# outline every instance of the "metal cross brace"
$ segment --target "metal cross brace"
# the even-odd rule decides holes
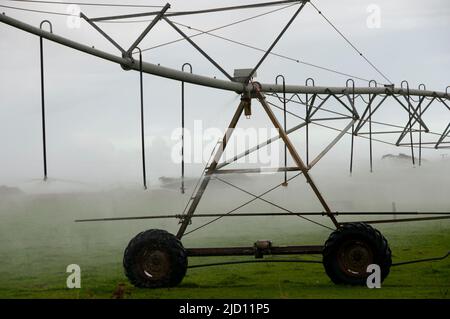
[[[233,81],[234,80],[232,76],[227,73],[217,62],[213,59],[203,50],[188,36],[181,30],[171,21],[166,17],[163,17],[166,22],[177,32],[184,38],[195,48],[209,61],[219,70],[231,81]]]
[[[98,18],[96,19],[90,19],[84,14],[80,12],[80,17],[84,19],[87,22],[119,50],[122,54],[123,57],[131,57],[132,53],[134,50],[151,30],[163,17],[166,12],[170,7],[170,3],[167,3],[162,10],[157,13],[155,17],[141,34],[133,43],[128,50],[123,49],[120,45],[105,32],[94,22],[97,21],[107,20],[105,19]],[[118,18],[123,18],[122,16]]]

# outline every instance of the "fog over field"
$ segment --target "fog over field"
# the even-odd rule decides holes
[[[186,193],[181,193],[180,135],[181,117],[181,82],[144,74],[144,133],[148,190],[143,189],[139,72],[124,72],[120,66],[48,41],[44,40],[46,121],[48,179],[44,182],[43,165],[39,39],[18,29],[0,24],[0,210],[0,296],[28,296],[29,291],[60,289],[65,295],[65,267],[70,264],[80,264],[92,289],[108,293],[119,282],[125,281],[121,265],[124,248],[137,233],[155,228],[177,233],[179,222],[177,218],[75,223],[79,219],[173,215],[182,214],[198,180],[240,102],[240,94],[185,83]],[[370,173],[368,127],[363,127],[354,141],[353,174],[349,173],[351,142],[351,117],[323,119],[347,111],[337,100],[328,101],[309,125],[309,163],[345,128],[350,128],[336,144],[309,172],[331,209],[338,212],[393,212],[383,216],[338,216],[339,221],[401,218],[394,213],[408,211],[431,212],[450,212],[450,148],[433,148],[450,121],[449,110],[435,101],[422,117],[431,132],[421,134],[421,163],[419,167],[419,148],[395,147],[399,132],[386,134],[388,130],[403,130],[410,115],[391,97],[373,115],[373,130],[378,131],[373,144],[373,172]],[[443,92],[448,84],[450,12],[449,1],[377,0],[382,25],[374,29],[367,24],[371,0],[343,0],[339,2],[316,0],[316,4],[357,48],[399,87],[402,80],[407,80],[411,88],[417,89],[423,82],[428,90]],[[381,86],[386,80],[364,59],[308,4],[261,67],[254,81],[273,83],[278,74],[284,74],[287,85],[302,85],[312,77],[316,86],[344,87],[349,76],[354,77],[356,87],[367,87],[371,78]],[[234,69],[253,68],[295,11],[294,6],[287,6],[268,15],[268,8],[226,12],[215,15],[174,16],[174,21],[188,25],[186,32],[191,36],[195,29],[210,30],[229,23],[227,28],[215,29],[216,38],[203,34],[195,38],[198,44],[232,75]],[[320,225],[295,215],[262,217],[226,217],[183,237],[185,247],[250,246],[258,239],[267,239],[278,245],[305,244],[323,245],[329,235],[332,224],[326,216],[307,217]],[[376,225],[392,244],[394,261],[446,253],[450,224],[448,220]],[[180,36],[165,23],[158,23],[140,45],[144,51],[144,61],[179,70],[185,62],[191,63],[195,74],[224,80],[220,72],[185,41],[176,41]],[[2,8],[6,15],[35,26],[44,18],[51,19],[56,34],[112,54],[119,54],[115,48],[84,21],[79,28],[68,27],[65,16],[51,16]],[[237,134],[229,142],[223,161],[277,134],[258,101],[253,99],[251,117],[239,119]],[[293,212],[323,212],[322,207],[303,176],[300,175],[262,198]],[[227,213],[253,197],[213,177],[198,207],[197,213]],[[257,196],[283,182],[283,173],[219,175],[225,180]],[[284,146],[278,140],[248,160],[228,165],[228,169],[284,166]],[[101,24],[107,32],[122,45],[133,42],[145,26],[142,22]],[[428,279],[437,278],[439,270],[445,279],[435,284],[426,282],[438,297],[448,296],[449,266],[445,264],[438,269],[416,268]],[[287,104],[287,129],[299,124],[305,116],[305,105],[292,103]],[[235,213],[280,213],[281,209],[257,199]],[[175,0],[170,2],[174,11],[213,7],[212,0],[187,1]],[[304,127],[288,135],[306,163],[306,131]],[[91,17],[127,13],[118,8],[83,7],[83,12]],[[361,116],[367,105],[366,95],[356,97],[355,106]],[[208,222],[214,218],[193,218],[188,232]],[[418,131],[404,138],[403,143],[419,143]],[[321,269],[316,274],[327,289],[330,282]],[[218,5],[241,5],[242,0],[214,1]],[[267,93],[267,101],[282,107],[283,102]],[[394,278],[395,285],[405,285],[403,274]],[[43,3],[40,10],[56,10],[53,4]],[[274,106],[273,111],[280,121],[284,114]],[[286,166],[296,166],[289,155]],[[440,146],[450,145],[448,136]],[[281,282],[271,285],[281,291]],[[414,130],[424,129],[415,123]],[[236,45],[237,40],[249,46]],[[289,171],[289,179],[297,174]],[[234,39],[225,42],[220,37]],[[235,24],[240,19],[246,24]]]
[[[47,182],[35,181],[22,190],[18,188],[2,188],[0,214],[3,229],[0,233],[3,249],[11,245],[19,245],[26,235],[20,229],[32,229],[33,234],[44,235],[39,244],[51,247],[53,243],[89,244],[91,238],[101,237],[112,245],[118,239],[124,243],[139,231],[151,228],[162,228],[176,233],[178,219],[107,222],[75,223],[76,219],[181,214],[194,186],[195,178],[187,178],[187,189],[184,195],[180,193],[178,180],[153,185],[146,191],[138,187],[112,187],[108,189],[94,190],[75,183],[77,190],[60,191],[61,186],[69,182],[56,180]],[[352,177],[347,171],[325,164],[312,174],[316,183],[334,211],[364,212],[369,211],[413,211],[432,212],[450,211],[450,200],[448,196],[448,179],[450,175],[450,162],[445,160],[424,161],[421,167],[413,167],[409,161],[402,159],[376,160],[374,174],[362,169],[356,169]],[[185,240],[208,245],[210,240],[218,244],[222,241],[233,241],[233,235],[248,237],[249,243],[259,238],[272,237],[284,242],[284,236],[299,233],[326,235],[329,231],[293,215],[276,217],[240,218],[224,218],[207,227],[187,236]],[[300,175],[289,183],[288,187],[281,187],[263,197],[294,212],[321,212],[322,208],[302,176]],[[207,190],[196,213],[224,213],[253,198],[214,179]],[[284,181],[282,174],[264,174],[260,175],[230,175],[222,178],[255,194],[259,194]],[[266,203],[257,200],[236,212],[284,212]],[[197,218],[189,228],[194,228],[211,219]],[[311,219],[330,225],[327,218],[318,216]],[[398,224],[399,229],[408,224]],[[350,220],[342,216],[339,220]],[[364,216],[358,219],[372,219]]]

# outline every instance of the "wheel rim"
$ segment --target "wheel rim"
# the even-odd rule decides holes
[[[373,263],[373,254],[372,250],[369,245],[362,241],[356,240],[352,240],[343,244],[338,251],[337,255],[338,263],[342,271],[349,276],[359,278],[367,276],[367,266]]]
[[[170,259],[168,254],[164,251],[160,250],[148,249],[144,249],[138,258],[138,263],[140,270],[141,275],[148,280],[153,281],[158,281],[163,279],[167,277],[170,271],[171,267]]]

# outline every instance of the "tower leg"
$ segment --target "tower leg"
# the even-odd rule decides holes
[[[336,219],[324,198],[320,192],[309,174],[308,169],[305,165],[302,160],[291,141],[268,104],[263,94],[257,91],[257,97],[276,129],[278,129],[280,135],[282,139],[286,145],[292,157],[302,172],[324,209],[327,215],[332,221],[336,228],[339,228],[339,224]]]
[[[199,187],[193,198],[193,199],[186,214],[182,220],[181,225],[178,231],[177,236],[178,240],[182,238],[189,224],[202,197],[204,192],[210,181],[213,173],[215,171],[219,161],[224,152],[227,145],[228,141],[238,122],[243,112],[245,102],[241,101],[234,115],[226,132],[222,139],[222,143],[221,147],[217,148],[216,153],[212,162],[206,169],[207,170]]]

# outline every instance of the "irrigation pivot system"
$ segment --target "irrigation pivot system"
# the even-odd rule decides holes
[[[190,11],[171,12],[169,3],[151,12],[92,18],[81,12],[80,17],[115,47],[120,54],[111,54],[57,35],[53,32],[51,23],[45,19],[38,28],[10,17],[3,13],[0,17],[2,23],[38,36],[40,40],[42,111],[44,163],[44,178],[47,178],[45,122],[43,39],[119,64],[125,71],[134,70],[140,72],[141,104],[141,128],[143,167],[143,184],[147,189],[145,161],[143,81],[141,76],[145,73],[182,82],[182,125],[184,130],[184,84],[188,83],[237,93],[241,98],[223,138],[218,142],[183,212],[171,215],[127,217],[81,220],[77,222],[140,220],[163,218],[175,218],[180,220],[180,227],[175,235],[163,230],[153,229],[142,232],[132,239],[126,248],[123,261],[126,275],[135,286],[145,288],[176,286],[181,282],[188,268],[188,257],[215,256],[254,256],[260,260],[266,255],[322,254],[325,271],[335,284],[361,285],[366,283],[368,265],[376,264],[381,268],[381,280],[386,278],[392,265],[391,252],[386,238],[370,224],[445,219],[450,218],[450,214],[446,212],[396,212],[405,218],[365,220],[354,222],[339,222],[340,216],[390,215],[392,212],[337,212],[332,209],[311,175],[312,168],[345,136],[351,136],[350,172],[353,168],[354,138],[367,138],[370,142],[370,166],[372,170],[372,141],[389,143],[373,136],[396,135],[396,142],[391,144],[410,149],[413,164],[421,165],[423,148],[436,149],[449,148],[450,120],[450,92],[428,91],[423,84],[418,89],[410,88],[408,82],[403,81],[398,88],[340,32],[333,26],[367,63],[386,80],[386,85],[371,80],[366,87],[356,87],[353,79],[348,79],[344,87],[326,87],[316,86],[313,79],[308,79],[304,85],[287,85],[284,77],[280,74],[273,83],[260,83],[255,81],[257,72],[268,56],[274,55],[273,49],[305,7],[310,4],[327,22],[332,24],[313,3],[307,0],[295,1],[281,1]],[[283,6],[294,7],[295,11],[267,50],[259,50],[264,53],[252,68],[235,70],[232,76],[188,35],[182,30],[183,25],[174,21],[173,17],[215,13],[233,10],[248,10],[269,6]],[[308,246],[275,246],[269,241],[257,241],[253,246],[205,248],[185,248],[181,241],[184,236],[225,217],[239,217],[243,216],[257,217],[274,216],[296,216],[330,230],[331,234],[324,245]],[[158,23],[166,23],[190,44],[224,75],[224,79],[212,78],[195,74],[191,65],[187,62],[180,71],[143,61],[139,45]],[[237,125],[242,116],[251,116],[253,107],[260,107],[277,130],[278,135],[231,158],[222,161],[224,152]],[[319,212],[294,212],[263,197],[279,187],[287,187],[290,180],[303,175],[323,209]],[[226,213],[196,214],[197,208],[209,184],[213,179],[252,196],[251,200]],[[228,165],[278,140],[285,144],[285,166],[277,168],[227,169]],[[124,48],[98,26],[103,22],[115,22],[139,17],[152,17],[145,29],[129,48]],[[284,172],[284,181],[263,193],[255,194],[221,178],[227,174],[247,174],[265,172]],[[337,131],[336,137],[314,157],[310,156],[310,125],[318,125]],[[373,120],[374,114],[387,105],[397,107],[407,114],[408,122],[401,126]],[[424,119],[424,114],[433,107],[438,108],[449,118],[449,125],[441,132],[435,132]],[[281,213],[236,213],[239,209],[256,200],[261,200],[279,209]],[[306,160],[303,159],[288,135],[305,130]],[[215,218],[197,228],[188,230],[193,218]],[[291,128],[286,127],[286,113],[298,118],[299,123]],[[287,103],[295,105],[305,112],[305,117],[286,110]],[[322,123],[344,120],[346,127],[338,129]],[[330,221],[333,228],[309,218],[312,216],[322,216]],[[326,107],[330,104],[338,105],[343,111],[331,111]],[[273,109],[283,110],[284,121],[279,120]],[[373,124],[389,127],[390,130],[375,130]],[[287,165],[288,153],[296,164],[291,167]],[[181,189],[184,193],[184,164],[183,160]],[[43,29],[45,23],[50,24],[49,32]],[[288,178],[287,172],[295,172],[294,176]],[[215,36],[206,30],[203,34]],[[322,113],[328,113],[329,117],[323,117]],[[218,264],[206,264],[201,266],[209,266]]]

